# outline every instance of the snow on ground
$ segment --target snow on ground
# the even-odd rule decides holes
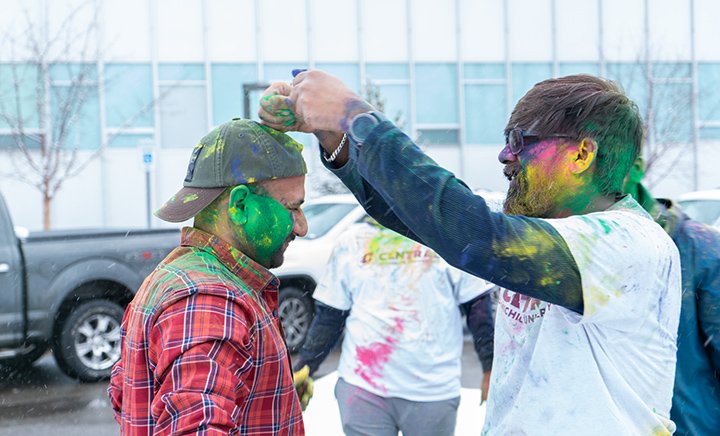
[[[337,372],[335,371],[314,382],[314,396],[311,400],[307,409],[304,413],[304,421],[307,436],[343,436],[339,412],[334,394],[334,389],[337,379]],[[485,405],[479,406],[480,400],[480,390],[463,388],[461,392],[461,400],[458,412],[456,431],[456,436],[472,436],[480,434],[485,416]]]

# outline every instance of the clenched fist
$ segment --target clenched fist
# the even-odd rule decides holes
[[[347,132],[350,120],[357,114],[373,110],[373,107],[352,91],[340,79],[316,69],[298,74],[291,85],[283,82],[275,82],[264,92],[260,100],[259,116],[266,125],[281,131],[297,131],[310,133],[319,131],[340,132]]]
[[[294,385],[301,404],[302,411],[305,411],[308,405],[310,400],[313,396],[314,392],[313,379],[309,376],[310,371],[308,365],[304,365],[300,370],[296,371],[293,375]]]

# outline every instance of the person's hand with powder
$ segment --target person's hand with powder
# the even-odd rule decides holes
[[[312,133],[318,131],[347,132],[350,120],[357,114],[373,110],[372,106],[361,97],[348,88],[341,80],[327,73],[317,70],[300,72],[295,78],[291,86],[285,83],[277,82],[272,84],[263,94],[260,105],[259,116],[266,125],[281,131],[288,131],[292,130]]]
[[[314,393],[314,384],[313,380],[310,376],[310,370],[308,365],[304,365],[301,369],[293,373],[294,385],[301,404],[302,411],[305,411]]]

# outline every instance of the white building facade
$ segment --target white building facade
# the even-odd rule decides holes
[[[243,113],[243,85],[291,79],[291,69],[316,68],[332,72],[360,93],[368,80],[379,87],[389,118],[400,117],[404,129],[434,158],[475,188],[504,191],[507,185],[496,157],[503,145],[503,129],[514,103],[534,84],[543,79],[577,73],[595,74],[618,80],[652,121],[659,138],[649,135],[648,141],[670,143],[666,156],[657,164],[653,192],[671,197],[690,190],[720,187],[720,171],[715,169],[720,153],[720,7],[716,0],[99,0],[89,1],[98,25],[91,38],[99,56],[91,62],[92,73],[85,78],[89,96],[66,144],[86,156],[102,151],[78,176],[67,180],[52,204],[52,227],[145,226],[147,217],[146,178],[149,182],[151,208],[157,207],[181,186],[192,146],[211,128]],[[0,27],[21,38],[25,13],[51,35],[73,11],[83,9],[89,2],[71,0],[0,0]],[[41,193],[16,179],[4,177],[0,185],[16,224],[33,229],[42,227]],[[0,91],[8,86],[11,67],[30,62],[32,55],[0,45]],[[87,61],[70,55],[48,74],[48,86],[61,89],[74,65]],[[13,127],[0,121],[0,168],[10,169]],[[294,135],[305,144],[311,179],[322,170],[311,136]],[[153,163],[147,176],[140,155],[152,150]],[[250,93],[253,117],[259,91]],[[166,225],[152,217],[152,226]]]

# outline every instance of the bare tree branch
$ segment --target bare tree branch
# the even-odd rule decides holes
[[[14,95],[0,98],[0,121],[7,124],[14,148],[0,151],[10,156],[12,170],[0,169],[0,176],[12,178],[39,189],[43,200],[43,221],[45,229],[50,226],[50,204],[68,179],[77,176],[102,154],[107,145],[108,138],[103,137],[97,147],[87,153],[79,151],[81,146],[75,139],[84,110],[99,90],[98,64],[102,62],[101,49],[97,42],[99,9],[97,0],[89,0],[74,7],[61,17],[52,17],[58,24],[50,31],[47,19],[35,17],[27,8],[23,11],[24,20],[23,28],[13,35],[9,29],[1,37],[2,44],[8,45],[11,55],[12,79],[8,91]],[[157,99],[143,106],[140,111],[126,120],[115,135],[132,126],[138,118],[155,107]],[[60,80],[55,73],[64,73]],[[24,56],[15,56],[21,51]]]
[[[651,50],[637,58],[635,62],[619,69],[612,77],[631,93],[639,91],[639,96],[633,96],[640,109],[644,124],[645,135],[642,152],[646,172],[645,183],[651,188],[676,170],[685,156],[687,148],[691,146],[693,125],[692,124],[692,97],[689,73],[686,69],[686,62],[651,62],[651,55],[656,53]]]

